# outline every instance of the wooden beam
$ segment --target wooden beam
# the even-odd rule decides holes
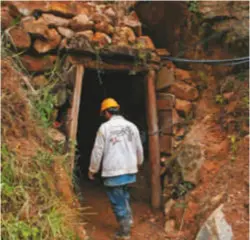
[[[146,66],[137,66],[133,63],[127,63],[119,61],[116,63],[110,63],[103,61],[98,61],[94,60],[90,57],[84,57],[74,56],[70,56],[70,61],[74,64],[82,64],[86,67],[84,68],[95,69],[100,69],[109,71],[130,71],[141,72],[145,72],[149,70],[149,68],[152,69],[158,70],[159,68],[160,67],[156,64],[149,64]]]
[[[150,70],[147,75],[146,77],[147,83],[147,117],[149,136],[149,157],[151,169],[151,203],[153,208],[159,208],[161,204],[161,197],[160,174],[160,147],[159,142],[158,121],[156,103],[155,81],[155,77],[156,75],[154,70]]]
[[[78,123],[78,119],[80,104],[81,99],[82,83],[83,78],[84,74],[84,69],[83,65],[77,65],[76,68],[76,75],[74,89],[72,101],[72,107],[70,112],[69,127],[69,146],[70,160],[71,170],[73,171],[75,156],[75,146],[76,138]]]

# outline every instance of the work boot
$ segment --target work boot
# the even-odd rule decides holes
[[[120,221],[120,227],[119,231],[115,234],[115,239],[126,240],[130,239],[130,220],[128,219],[124,219]]]

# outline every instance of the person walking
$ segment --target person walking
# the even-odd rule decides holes
[[[138,171],[138,166],[142,165],[143,161],[143,149],[138,128],[131,122],[125,119],[120,113],[120,105],[112,98],[103,99],[100,112],[102,116],[104,116],[107,121],[100,126],[97,133],[93,149],[92,150],[88,175],[89,179],[94,180],[94,175],[99,171],[102,165],[102,175],[104,182],[105,189],[117,221],[120,226],[119,230],[115,235],[115,239],[130,239],[130,233],[133,222],[133,218],[130,203],[130,195],[128,189],[129,184],[136,182],[136,174]]]

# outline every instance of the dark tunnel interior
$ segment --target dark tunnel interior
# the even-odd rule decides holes
[[[100,75],[96,70],[86,70],[84,76],[78,122],[77,141],[77,148],[75,164],[76,171],[82,180],[87,180],[88,165],[89,167],[91,153],[95,139],[96,133],[101,123],[105,121],[100,115],[100,106],[103,99],[107,97],[111,97],[117,100],[120,105],[121,114],[127,119],[133,122],[137,126],[140,131],[144,148],[144,154],[147,155],[147,140],[146,138],[147,126],[145,104],[145,95],[144,76],[143,74],[129,75],[128,72],[117,72],[108,71]]]

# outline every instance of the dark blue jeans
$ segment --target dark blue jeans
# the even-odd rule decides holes
[[[111,203],[113,211],[115,215],[118,222],[119,222],[122,220],[132,220],[132,213],[130,205],[130,196],[129,192],[128,185],[121,185],[123,186],[106,187],[106,192]]]

